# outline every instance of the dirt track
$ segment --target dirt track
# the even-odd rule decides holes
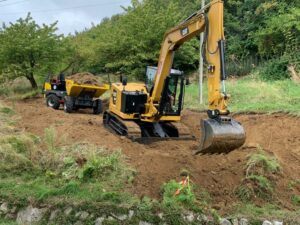
[[[293,193],[288,190],[289,181],[300,180],[300,118],[284,114],[266,115],[240,115],[235,117],[246,127],[247,137],[246,143],[243,148],[226,155],[208,155],[194,156],[190,153],[198,146],[197,141],[162,141],[145,144],[135,143],[110,133],[103,128],[101,116],[96,116],[85,113],[66,115],[62,110],[56,111],[46,107],[42,98],[15,103],[15,109],[21,116],[18,126],[29,132],[39,135],[43,134],[45,128],[53,125],[57,130],[62,140],[68,143],[85,141],[112,149],[121,149],[128,158],[129,163],[137,170],[138,174],[132,192],[140,196],[146,195],[159,198],[160,185],[171,179],[178,179],[180,171],[185,168],[191,171],[193,182],[209,191],[217,208],[227,210],[236,200],[233,193],[234,189],[239,185],[244,174],[247,155],[256,150],[258,144],[267,151],[271,152],[278,158],[282,166],[283,174],[276,189],[276,201],[286,208],[292,209],[290,198]],[[199,137],[199,120],[207,115],[189,111],[184,111],[183,121]]]

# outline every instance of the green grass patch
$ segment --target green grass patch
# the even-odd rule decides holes
[[[227,82],[227,91],[231,96],[229,106],[229,110],[233,112],[254,112],[267,113],[280,111],[300,115],[300,86],[291,80],[284,80],[268,82],[262,81],[259,79],[257,74],[253,74],[239,79],[229,79]],[[192,84],[186,87],[185,102],[185,107],[188,108],[198,110],[206,110],[208,105],[207,98],[207,85],[205,81],[204,88],[204,99],[205,101],[203,105],[199,105],[198,88],[198,84]]]
[[[280,171],[280,165],[277,159],[274,157],[269,156],[269,155],[260,148],[258,152],[251,155],[250,156],[247,163],[247,173],[249,173],[249,170],[254,167],[261,167],[266,171],[271,173],[275,173]]]
[[[300,196],[296,195],[293,195],[291,198],[291,203],[292,201],[293,205],[300,207]]]
[[[163,198],[163,204],[167,207],[174,207],[185,206],[189,208],[191,208],[195,205],[196,201],[195,195],[193,191],[193,188],[191,184],[185,187],[184,187],[179,183],[176,181],[172,180],[167,183],[164,184],[162,188]],[[175,194],[177,190],[181,190],[179,194]]]
[[[241,184],[237,189],[235,193],[236,193],[237,197],[244,202],[247,202],[258,198],[268,200],[272,198],[274,190],[276,183],[274,177],[278,175],[281,170],[280,164],[276,158],[266,153],[263,149],[259,148],[257,152],[252,154],[248,156],[248,160],[246,165],[245,172],[246,175]]]
[[[245,203],[241,204],[237,204],[233,209],[230,216],[235,217],[235,216],[240,217],[247,216],[251,222],[251,224],[256,224],[255,221],[257,221],[257,224],[262,224],[262,221],[266,220],[266,218],[272,218],[276,220],[286,221],[285,222],[285,224],[299,224],[300,220],[300,211],[293,211],[283,210],[279,207],[275,205],[269,204],[267,204],[261,207],[250,203]]]
[[[16,112],[12,109],[8,107],[1,107],[0,109],[0,113],[2,113],[10,115],[14,115],[15,113]]]
[[[0,225],[17,225],[17,223],[13,220],[1,219],[0,217]]]

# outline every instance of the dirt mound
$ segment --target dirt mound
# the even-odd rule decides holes
[[[294,195],[300,195],[300,189],[294,188],[292,191],[289,187],[291,183],[300,180],[300,155],[300,118],[285,114],[263,115],[238,115],[234,117],[243,124],[247,133],[247,139],[244,147],[225,155],[201,155],[195,156],[191,153],[199,146],[200,126],[200,119],[208,117],[205,113],[201,113],[184,110],[183,121],[197,137],[196,141],[186,140],[169,140],[146,143],[137,143],[110,133],[102,126],[102,120],[100,116],[77,113],[69,115],[61,111],[52,110],[43,105],[43,99],[15,103],[15,108],[21,117],[18,126],[26,131],[39,135],[44,134],[44,129],[50,126],[54,126],[58,133],[58,137],[64,137],[58,142],[63,145],[84,141],[105,147],[112,150],[121,148],[128,161],[137,171],[137,175],[131,191],[139,196],[148,196],[160,199],[160,188],[163,183],[173,179],[179,179],[181,169],[187,169],[192,175],[191,179],[196,185],[208,190],[212,198],[215,208],[227,213],[238,200],[235,191],[241,184],[245,176],[245,169],[249,155],[257,151],[257,145],[276,157],[280,164],[283,175],[278,181],[274,193],[275,199],[271,200],[288,209],[295,209],[290,199]],[[264,204],[264,202],[258,202],[257,205]]]
[[[72,80],[77,84],[80,85],[88,85],[99,86],[103,86],[97,79],[97,77],[91,73],[87,72],[82,72],[84,73],[79,73],[72,75],[66,78]]]

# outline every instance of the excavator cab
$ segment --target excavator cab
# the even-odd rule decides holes
[[[172,70],[172,71],[165,81],[161,99],[159,106],[159,109],[160,115],[167,116],[180,116],[182,108],[183,108],[184,88],[185,81],[183,72],[176,70]]]

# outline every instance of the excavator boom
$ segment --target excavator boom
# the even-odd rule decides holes
[[[222,0],[213,0],[204,8],[192,15],[179,25],[166,33],[162,46],[159,60],[158,69],[155,80],[153,92],[151,98],[154,105],[160,103],[163,90],[163,85],[172,68],[174,53],[182,44],[199,34],[205,31],[205,39],[202,51],[203,57],[208,68],[208,113],[209,119],[201,121],[201,141],[199,149],[194,153],[227,153],[243,145],[245,141],[245,132],[240,123],[229,117],[229,111],[227,107],[230,96],[226,93],[225,82],[226,78],[225,61],[225,42],[223,17],[224,9]]]

